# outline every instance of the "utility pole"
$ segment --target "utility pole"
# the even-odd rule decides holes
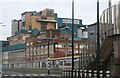
[[[97,48],[96,57],[96,61],[97,65],[96,63],[97,71],[97,78],[101,78],[99,76],[100,64],[100,43],[99,30],[99,0],[97,0]]]
[[[72,78],[75,78],[73,77],[74,65],[74,0],[72,0]]]

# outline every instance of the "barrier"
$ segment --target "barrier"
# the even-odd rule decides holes
[[[99,73],[99,77],[102,78],[110,78],[110,70],[105,71],[107,70],[99,70],[101,71],[93,70],[73,70],[73,74],[74,78],[97,78],[97,71]],[[71,78],[72,70],[67,70],[69,69],[65,70],[67,69],[63,70],[62,71],[62,75],[60,75],[64,78]]]

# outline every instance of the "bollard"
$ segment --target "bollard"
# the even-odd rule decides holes
[[[110,71],[108,71],[110,70],[106,71],[106,78],[110,78]]]
[[[65,78],[65,70],[63,70],[63,78]]]
[[[87,70],[84,70],[84,77],[87,78]]]
[[[67,69],[66,71],[66,78],[68,78],[68,73],[69,73]]]
[[[106,78],[110,78],[110,75],[106,75]]]
[[[75,70],[73,70],[73,77],[75,77]]]
[[[68,70],[68,78],[72,78],[70,76],[71,71],[70,73],[70,70]]]
[[[92,78],[92,70],[88,70],[88,78]]]
[[[70,78],[72,78],[72,70],[69,70],[69,74]]]
[[[80,78],[80,70],[78,70],[78,78]]]
[[[61,76],[64,76],[64,70],[62,68],[61,72]]]
[[[99,74],[100,78],[103,78],[103,71],[101,70],[100,72],[99,70]]]
[[[80,70],[80,77],[82,77],[82,70]]]
[[[97,70],[94,70],[94,75],[93,73],[94,78],[97,78]]]
[[[80,78],[78,77],[79,71],[80,70],[76,70],[76,78]]]
[[[63,78],[65,78],[65,70],[63,70]]]
[[[65,68],[65,78],[68,78],[66,77],[67,75],[67,70]]]

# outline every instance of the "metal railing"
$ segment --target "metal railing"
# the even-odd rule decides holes
[[[74,78],[97,78],[97,70],[74,70],[73,73]],[[99,77],[102,78],[110,78],[110,71],[109,70],[105,71],[101,70],[100,72],[99,70]],[[72,70],[62,70],[61,76],[63,77],[61,78],[71,78],[71,74]]]

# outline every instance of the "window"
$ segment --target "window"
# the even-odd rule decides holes
[[[71,66],[71,63],[70,62],[66,62],[65,65],[66,66]]]
[[[33,50],[32,46],[31,48],[31,52]]]
[[[53,11],[47,11],[47,16],[53,16],[53,14],[54,16]]]
[[[29,51],[29,48],[26,48],[27,51]]]
[[[63,65],[63,61],[60,61],[60,65]]]
[[[32,41],[30,44],[31,45],[33,45]]]
[[[25,22],[25,15],[23,15],[22,18],[22,22]]]
[[[46,31],[47,27],[47,23],[43,22],[41,24],[41,31]]]
[[[27,47],[29,44],[30,43],[26,43]]]
[[[33,30],[32,29],[32,26],[29,26],[29,31]]]

